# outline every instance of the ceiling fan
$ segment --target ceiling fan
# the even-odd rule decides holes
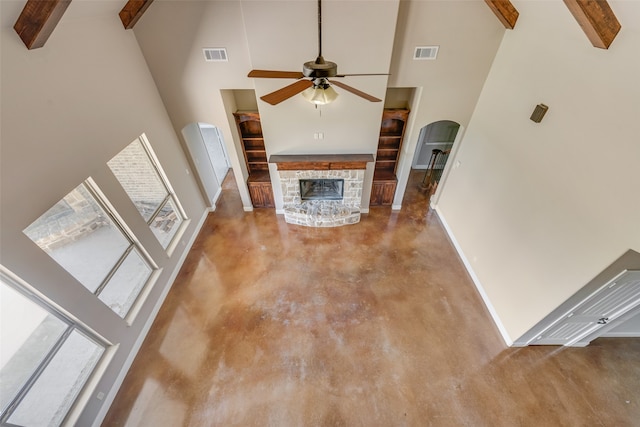
[[[302,72],[290,71],[255,70],[249,72],[248,77],[257,78],[287,78],[298,79],[294,83],[261,97],[262,100],[272,105],[276,105],[300,93],[309,101],[317,105],[322,105],[332,102],[339,94],[330,86],[334,85],[365,99],[372,102],[380,102],[382,100],[336,80],[329,81],[329,78],[340,78],[350,76],[366,76],[387,75],[389,74],[337,74],[337,63],[324,60],[322,53],[321,3],[322,1],[318,0],[318,55],[315,61],[304,62]]]

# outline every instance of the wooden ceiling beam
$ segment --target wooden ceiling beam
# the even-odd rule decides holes
[[[509,0],[485,0],[485,2],[490,8],[503,25],[508,29],[512,29],[514,28],[519,15],[519,13],[513,5]]]
[[[14,26],[14,29],[29,50],[39,48],[44,45],[55,28],[72,0],[28,0],[23,9]]]
[[[606,0],[564,0],[564,2],[591,42],[593,46],[607,50],[622,27]]]
[[[123,24],[125,29],[132,29],[148,8],[154,0],[129,0],[123,8],[119,13],[120,18]]]

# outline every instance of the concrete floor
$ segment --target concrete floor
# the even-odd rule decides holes
[[[392,212],[389,207],[376,207],[356,225],[325,229],[289,225],[270,208],[244,214],[233,180],[227,182],[217,209],[207,220],[102,426],[545,426],[640,426],[640,339],[598,339],[586,348],[537,347],[507,349],[435,213],[428,210],[426,197],[416,190],[422,174],[413,172],[401,212]]]

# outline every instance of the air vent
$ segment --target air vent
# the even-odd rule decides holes
[[[413,60],[432,60],[436,59],[439,50],[439,46],[423,46],[415,48]]]
[[[203,50],[205,61],[210,62],[228,62],[228,58],[227,53],[225,48],[204,48]]]

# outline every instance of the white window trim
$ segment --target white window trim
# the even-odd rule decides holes
[[[177,209],[182,217],[183,221],[188,219],[187,215],[179,201],[175,192],[167,176],[162,169],[161,164],[159,160],[155,154],[149,141],[145,133],[143,133],[139,138],[140,141],[147,154],[149,157],[154,168],[160,177],[164,186],[165,186],[168,192],[172,197]]]
[[[148,264],[152,271],[149,277],[137,296],[134,302],[125,315],[124,319],[128,326],[131,326],[141,309],[148,296],[156,282],[162,270],[137,238],[133,232],[126,224],[124,220],[120,217],[115,208],[93,179],[90,177],[83,183],[93,197],[123,234]],[[120,260],[112,269],[105,279],[107,283],[101,285],[96,291],[104,289],[108,283],[107,278],[111,278],[119,266]],[[99,293],[93,293],[99,298]],[[129,252],[128,248],[125,253]]]
[[[149,227],[164,205],[171,199],[176,211],[181,217],[181,224],[166,248],[162,247],[170,258],[185,232],[190,222],[190,221],[172,186],[168,177],[164,171],[159,160],[154,151],[148,138],[144,132],[137,139],[148,157],[152,167],[158,175],[161,182],[168,194],[156,210],[146,222]]]
[[[6,284],[29,300],[36,304],[68,325],[67,331],[77,330],[104,348],[104,351],[84,385],[65,416],[61,425],[66,426],[73,426],[94,392],[100,379],[101,379],[114,356],[119,346],[113,344],[75,316],[57,304],[0,263],[0,275]],[[59,339],[57,344],[50,350],[50,354],[44,359],[20,391],[22,395],[17,401],[15,396],[5,412],[1,415],[0,420],[5,423],[36,381],[45,368],[47,363],[51,360],[66,338],[70,333],[65,332]]]
[[[155,153],[145,133],[143,133],[138,139],[149,158],[152,166],[158,175],[162,183],[165,187],[168,193],[167,197],[150,218],[148,224],[150,225],[162,207],[167,203],[169,199],[173,202],[175,208],[182,218],[181,224],[170,242],[165,249],[168,256],[171,257],[174,251],[182,237],[190,221],[176,194]]]
[[[96,200],[119,228],[123,231],[123,233],[137,248],[153,270],[158,269],[158,265],[153,259],[150,254],[136,237],[132,230],[128,226],[122,218],[120,217],[115,208],[93,179],[94,178],[88,177],[84,182],[90,192],[96,199]]]

